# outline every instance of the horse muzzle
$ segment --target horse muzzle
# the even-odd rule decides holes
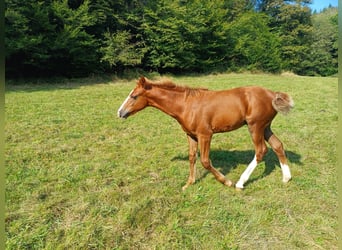
[[[128,117],[130,114],[130,112],[123,110],[119,110],[118,113],[117,112],[119,118],[123,118],[124,119],[128,118]]]

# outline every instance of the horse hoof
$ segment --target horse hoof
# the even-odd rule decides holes
[[[289,177],[286,177],[288,178],[283,178],[282,182],[283,180],[283,183],[287,183],[293,178]]]
[[[182,191],[185,191],[192,183],[191,184],[187,184],[182,187]]]
[[[224,184],[225,185],[229,187],[235,186],[233,185],[235,184],[231,181],[230,180],[226,180]]]
[[[243,190],[243,188],[235,187],[235,190],[239,192],[242,192]]]

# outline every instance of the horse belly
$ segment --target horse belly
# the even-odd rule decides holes
[[[241,112],[229,112],[229,110],[225,110],[224,112],[217,112],[214,116],[211,121],[211,128],[214,133],[217,133],[231,131],[239,128],[245,124],[245,119]]]
[[[218,92],[210,92],[206,95],[192,103],[192,104],[188,106],[186,123],[183,123],[183,128],[187,133],[197,135],[195,134],[216,133],[225,132],[237,129],[245,124],[246,107],[243,103],[240,93],[237,95],[232,95],[227,91],[222,91]]]
[[[211,112],[211,117],[210,121],[212,131],[215,133],[224,132],[234,130],[239,128],[245,124],[245,118],[246,108],[242,101],[241,96],[232,96],[222,95],[225,93],[221,93],[223,94],[217,96],[216,101],[212,107],[210,107],[213,112]]]

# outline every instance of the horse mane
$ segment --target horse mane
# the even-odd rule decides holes
[[[186,96],[191,96],[199,94],[202,91],[206,91],[209,89],[205,88],[193,88],[191,87],[178,85],[168,79],[162,79],[158,81],[152,81],[146,78],[145,79],[146,83],[155,87],[163,89],[172,90],[178,92],[184,92],[188,95]]]

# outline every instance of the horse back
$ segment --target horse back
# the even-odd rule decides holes
[[[234,130],[239,128],[245,124],[247,124],[261,121],[267,123],[271,121],[277,113],[272,106],[272,100],[275,95],[272,91],[256,86],[251,86],[249,87],[242,87],[228,90],[216,91],[206,91],[200,96],[191,100],[190,109],[188,110],[190,119],[188,121],[192,131],[197,130],[197,134],[202,131],[209,130],[214,133],[224,132]]]

